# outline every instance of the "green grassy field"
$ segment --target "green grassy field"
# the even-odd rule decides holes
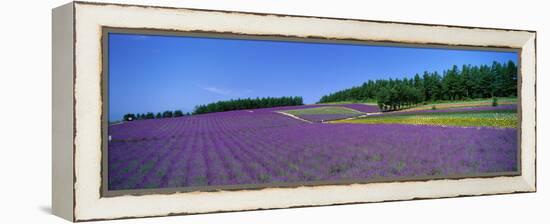
[[[421,104],[404,109],[404,111],[413,110],[429,110],[434,106],[439,109],[456,108],[466,107],[487,106],[491,105],[493,100],[492,98],[484,98],[482,99],[460,100],[444,100],[432,102],[426,102],[426,104]],[[377,105],[376,100],[366,100],[364,101],[340,101],[336,102],[320,103],[320,105],[348,104],[352,104],[356,103],[370,105]],[[517,97],[497,97],[498,105],[515,104],[519,103]]]
[[[302,115],[324,114],[362,114],[362,112],[358,111],[348,108],[344,107],[332,106],[327,106],[325,107],[320,107],[303,109],[291,110],[281,111],[283,112],[297,116]]]
[[[388,116],[373,116],[360,118],[356,119],[335,121],[330,123],[346,123],[369,124],[402,124],[425,125],[448,126],[486,126],[506,128],[517,128],[518,123],[517,114],[515,111],[504,110],[506,111],[479,111],[463,112],[441,113],[432,113],[412,114]]]

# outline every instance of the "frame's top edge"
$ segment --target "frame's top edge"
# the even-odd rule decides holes
[[[113,3],[101,2],[73,1],[72,3],[74,4],[106,6],[113,5],[111,6],[132,7],[164,9],[191,10],[197,11],[210,12],[231,13],[235,13],[253,15],[266,16],[291,17],[321,19],[339,20],[348,21],[371,22],[375,23],[398,24],[409,25],[445,27],[452,28],[474,29],[493,30],[507,31],[522,32],[527,32],[535,34],[538,32],[535,30],[509,29],[505,28],[485,27],[465,26],[455,25],[433,24],[426,23],[406,22],[387,21],[381,20],[376,20],[360,19],[352,18],[330,17],[318,16],[296,15],[285,14],[271,13],[265,13],[245,11],[234,11],[214,9],[190,8],[182,7],[160,6],[140,4],[133,4]]]
[[[308,36],[305,38],[297,36],[287,35],[289,36],[276,35],[246,34],[231,32],[213,32],[197,30],[195,31],[184,31],[149,28],[124,28],[118,27],[102,26],[102,31],[105,34],[112,33],[135,34],[162,35],[189,36],[215,38],[244,39],[276,41],[280,41],[320,43],[334,43],[360,45],[376,45],[389,46],[412,47],[441,48],[450,49],[475,50],[486,49],[497,51],[516,52],[522,50],[519,48],[506,46],[488,45],[483,46],[469,45],[463,45],[457,44],[453,45],[437,43],[417,43],[411,42],[379,41],[373,41],[349,38],[326,38],[319,36]]]

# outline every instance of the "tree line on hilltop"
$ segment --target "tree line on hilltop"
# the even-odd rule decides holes
[[[126,121],[140,120],[151,119],[169,118],[174,117],[181,117],[185,115],[190,115],[190,113],[188,113],[184,114],[181,110],[177,110],[173,111],[168,110],[161,113],[160,112],[156,113],[156,114],[152,112],[144,113],[138,113],[136,114],[132,113],[128,113],[123,116],[123,120]]]
[[[346,89],[323,96],[318,103],[324,103],[344,101],[376,101],[381,110],[386,111],[397,110],[424,102],[444,100],[465,100],[479,98],[504,97],[517,96],[517,90],[518,70],[516,64],[512,61],[505,63],[493,62],[492,65],[482,65],[478,66],[464,65],[460,68],[455,65],[450,69],[446,70],[441,74],[437,72],[425,72],[421,75],[417,74],[412,78],[370,80],[359,86]]]
[[[155,114],[151,112],[145,113],[128,113],[123,116],[123,120],[126,121],[166,118],[188,116],[194,114],[201,114],[217,112],[221,112],[235,110],[266,108],[284,106],[292,106],[303,105],[303,101],[302,97],[265,97],[261,98],[257,98],[233,99],[225,101],[220,101],[204,105],[200,105],[196,106],[193,112],[184,114],[181,110],[169,111],[169,110],[162,113]]]
[[[192,114],[200,114],[216,112],[221,112],[235,110],[254,109],[275,107],[284,106],[292,106],[303,105],[303,98],[298,96],[293,97],[271,97],[255,98],[233,99],[225,101],[220,101],[204,105],[200,105],[196,106]]]

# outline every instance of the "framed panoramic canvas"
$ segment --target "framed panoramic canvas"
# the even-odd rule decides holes
[[[536,35],[535,31],[389,22],[128,5],[75,2],[53,9],[53,213],[72,221],[79,221],[313,206],[528,192],[536,192],[536,98]]]

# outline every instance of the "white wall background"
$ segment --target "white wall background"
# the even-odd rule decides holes
[[[388,0],[368,2],[359,0],[317,1],[294,0],[262,1],[229,0],[223,1],[208,0],[178,1],[155,1],[155,5],[242,11],[380,20],[537,30],[538,34],[537,46],[538,82],[538,143],[538,193],[383,203],[262,211],[109,221],[111,223],[350,223],[380,222],[421,223],[539,223],[550,220],[548,209],[550,205],[550,173],[550,168],[548,128],[550,120],[546,115],[550,110],[548,95],[550,52],[550,13],[544,1],[519,0],[513,1],[483,1],[477,0],[443,1],[439,0],[427,1]],[[0,148],[0,223],[62,223],[66,221],[52,215],[50,202],[51,180],[51,8],[64,4],[67,0],[33,1],[4,1],[0,7]],[[111,0],[121,3],[146,4],[153,1],[137,0]]]

